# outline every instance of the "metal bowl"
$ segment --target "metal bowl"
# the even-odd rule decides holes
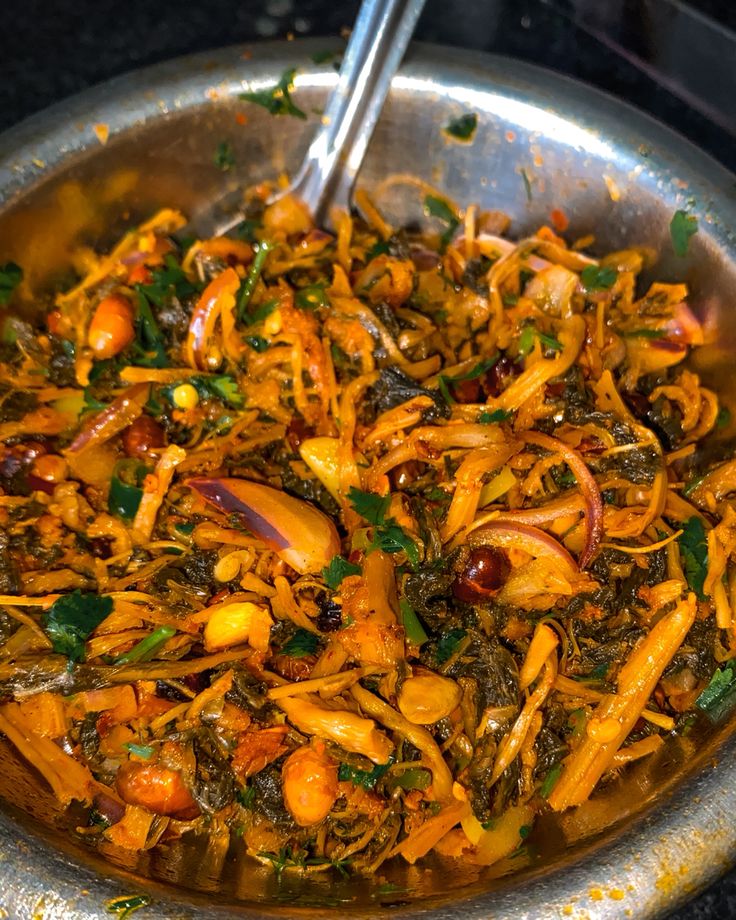
[[[0,914],[12,917],[102,918],[109,898],[143,892],[153,897],[152,914],[159,918],[300,916],[320,918],[331,907],[344,916],[366,917],[391,912],[407,917],[651,917],[663,914],[709,883],[733,863],[736,844],[736,743],[727,718],[720,724],[701,723],[687,738],[671,738],[661,751],[636,765],[575,811],[543,822],[529,865],[512,876],[430,860],[425,867],[389,866],[377,882],[275,875],[243,856],[236,840],[226,855],[201,850],[197,842],[180,841],[139,856],[90,850],[56,810],[53,799],[33,770],[8,747],[0,748]],[[407,181],[386,185],[386,177],[409,173],[435,185],[457,200],[512,214],[514,235],[546,223],[551,208],[562,207],[569,218],[571,238],[595,232],[599,250],[644,243],[659,254],[655,275],[665,280],[685,279],[691,287],[693,306],[705,323],[709,342],[695,357],[696,370],[732,403],[730,371],[736,358],[736,326],[728,313],[736,282],[734,177],[677,135],[625,105],[561,77],[512,60],[427,46],[414,48],[393,85],[391,96],[370,148],[361,179],[395,223],[422,220],[422,193]],[[35,116],[0,138],[0,261],[19,261],[38,298],[64,272],[73,244],[104,245],[126,226],[165,204],[197,216],[217,200],[227,208],[240,186],[294,170],[306,146],[326,93],[337,77],[330,65],[314,66],[310,58],[326,44],[312,41],[228,49],[164,64],[110,82]],[[243,89],[271,86],[287,67],[298,67],[296,99],[311,119],[276,118],[237,99]],[[675,258],[669,238],[668,223],[675,209],[684,207],[700,221],[687,258]],[[478,113],[478,130],[471,144],[453,142],[441,130],[450,118],[469,110]],[[216,145],[225,139],[233,145],[236,167],[224,173],[213,164]]]

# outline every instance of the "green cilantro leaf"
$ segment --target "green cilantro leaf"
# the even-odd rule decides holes
[[[53,603],[45,615],[43,625],[55,652],[67,656],[71,662],[84,661],[84,643],[93,631],[113,610],[113,600],[109,597],[104,597],[94,594],[84,594],[78,589],[72,593],[62,596]]]
[[[337,590],[342,582],[347,576],[360,574],[361,570],[360,566],[352,563],[340,555],[334,556],[329,565],[322,570],[322,574],[327,586],[333,590]]]
[[[536,330],[534,326],[530,325],[526,325],[521,331],[518,342],[518,347],[519,355],[523,357],[530,353],[534,346],[534,339],[537,338],[548,350],[558,351],[562,350],[562,346],[558,339],[554,337]]]
[[[435,658],[438,665],[444,664],[447,661],[454,655],[461,642],[467,635],[466,630],[458,627],[449,630],[441,635],[435,649]]]
[[[403,529],[393,517],[386,518],[391,500],[390,494],[381,496],[351,487],[348,498],[354,510],[363,518],[374,526],[373,537],[369,549],[379,549],[388,553],[394,553],[405,552],[411,566],[416,569],[419,563],[419,553],[416,543]]]
[[[245,398],[235,378],[230,375],[220,375],[211,377],[199,376],[189,378],[192,384],[203,397],[210,396],[221,400],[233,408],[238,409],[243,407],[245,403]]]
[[[436,218],[446,224],[447,228],[442,234],[440,238],[441,250],[444,250],[451,241],[460,222],[458,216],[450,207],[446,201],[438,197],[429,195],[424,198],[424,208],[428,215]]]
[[[214,157],[214,165],[224,172],[231,170],[235,165],[235,158],[232,146],[228,141],[223,141],[218,144]]]
[[[610,289],[616,281],[618,276],[618,271],[614,268],[610,266],[588,265],[581,272],[581,280],[587,291],[598,291]]]
[[[136,288],[138,292],[144,295],[148,301],[158,307],[162,307],[173,296],[180,300],[184,300],[199,292],[200,287],[190,281],[172,254],[166,254],[163,267],[155,268],[151,271],[151,281],[147,284],[137,284]]]
[[[378,526],[383,524],[391,502],[390,494],[383,496],[361,490],[353,486],[349,491],[348,498],[354,510],[369,523]]]
[[[416,543],[403,529],[400,525],[391,518],[375,530],[372,543],[373,547],[391,554],[404,551],[412,568],[416,569],[419,564],[419,553]]]
[[[446,134],[456,139],[463,141],[467,141],[471,140],[477,128],[478,116],[474,113],[466,113],[450,121],[443,129]]]
[[[670,233],[674,250],[677,256],[682,258],[686,256],[688,250],[690,238],[698,232],[698,222],[696,217],[682,210],[678,210],[674,214],[670,223]]]
[[[14,262],[8,262],[0,266],[0,305],[7,305],[17,287],[21,282],[23,278],[23,269]]]
[[[693,516],[682,524],[683,533],[677,538],[688,584],[700,600],[706,600],[703,588],[707,570],[707,541],[703,521],[698,516]]]
[[[266,108],[270,114],[276,116],[287,115],[303,119],[307,118],[306,114],[296,106],[291,97],[291,93],[296,72],[295,67],[284,71],[278,83],[270,89],[248,92],[240,94],[240,98]]]
[[[726,428],[730,425],[732,419],[732,415],[729,409],[724,406],[719,409],[716,419],[716,428],[720,430]]]
[[[346,763],[341,763],[338,772],[338,780],[343,782],[348,781],[365,789],[373,789],[378,781],[388,770],[391,763],[390,760],[387,764],[376,764],[371,770],[366,771],[352,766]]]
[[[507,420],[514,416],[512,412],[501,409],[497,409],[492,411],[485,411],[480,414],[477,421],[482,424],[490,424],[499,423]]]
[[[445,400],[449,404],[454,403],[455,400],[451,393],[450,388],[453,384],[469,381],[482,377],[494,367],[501,356],[497,354],[489,358],[482,360],[467,371],[458,375],[451,376],[447,375],[440,375],[438,381],[438,386]]]
[[[168,360],[165,342],[148,300],[141,290],[142,286],[138,285],[138,307],[135,320],[136,340],[134,344],[136,353],[134,363],[146,367],[162,368],[168,366]]]
[[[298,628],[292,636],[282,648],[281,652],[294,658],[302,658],[316,653],[319,642],[318,636],[302,628]]]

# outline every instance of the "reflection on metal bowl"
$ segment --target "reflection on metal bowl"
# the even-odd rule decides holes
[[[727,722],[700,725],[686,738],[672,738],[657,754],[625,771],[576,811],[542,820],[529,846],[529,865],[512,875],[430,859],[421,867],[387,866],[378,880],[278,875],[244,856],[236,839],[220,852],[184,838],[142,854],[93,851],[77,838],[32,770],[7,747],[0,748],[0,906],[11,916],[104,917],[109,898],[143,892],[151,896],[155,917],[227,917],[322,916],[328,908],[358,918],[392,911],[407,917],[650,917],[666,912],[729,867],[735,852],[736,747]],[[514,236],[539,226],[560,205],[570,219],[570,239],[594,233],[602,251],[640,243],[658,252],[657,278],[688,281],[693,306],[705,325],[708,344],[696,354],[697,370],[733,410],[736,391],[729,373],[736,355],[736,324],[728,316],[736,279],[734,178],[683,140],[624,105],[560,77],[509,60],[430,47],[416,47],[403,67],[373,141],[360,179],[395,224],[422,220],[422,196],[412,178],[427,180],[460,203],[475,202],[510,213]],[[263,44],[246,55],[239,47],[169,63],[110,82],[31,119],[0,138],[0,255],[21,263],[38,298],[64,271],[73,245],[108,243],[121,229],[165,204],[179,207],[196,220],[216,201],[223,210],[234,205],[238,189],[297,167],[315,122],[273,117],[238,100],[239,91],[273,84],[286,67],[296,67],[299,105],[317,113],[336,74],[310,62],[324,42]],[[700,228],[684,260],[672,253],[668,227],[673,211],[684,206],[698,218]],[[471,144],[454,142],[440,130],[450,119],[470,110],[478,114],[478,129]],[[224,173],[214,163],[215,148],[225,139],[233,146],[236,167]]]

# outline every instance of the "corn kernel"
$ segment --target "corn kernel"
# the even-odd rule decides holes
[[[199,396],[195,387],[190,384],[181,384],[174,389],[172,395],[172,401],[177,408],[187,410],[195,408],[199,402]]]

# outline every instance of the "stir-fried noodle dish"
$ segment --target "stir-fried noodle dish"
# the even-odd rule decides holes
[[[3,265],[0,294],[5,303],[0,370],[0,731],[77,816],[73,832],[128,851],[141,851],[191,833],[224,847],[237,836],[248,853],[281,871],[374,873],[388,859],[420,860],[432,851],[480,867],[515,858],[539,816],[576,807],[691,724],[718,695],[733,648],[736,516],[727,496],[736,488],[736,461],[701,446],[727,415],[685,360],[704,340],[684,284],[641,283],[648,251],[635,248],[592,259],[593,238],[565,241],[559,223],[514,243],[506,216],[428,194],[424,230],[392,228],[364,192],[357,195],[358,216],[342,215],[333,234],[320,230],[290,195],[269,205],[265,186],[251,194],[248,220],[227,237],[182,239],[183,215],[168,209],[129,231],[109,253],[78,249],[68,282],[30,323],[22,266]]]

